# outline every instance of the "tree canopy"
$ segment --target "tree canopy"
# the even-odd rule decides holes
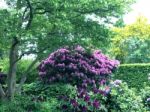
[[[114,37],[112,40],[112,46],[111,50],[115,56],[119,58],[123,62],[128,63],[132,63],[149,62],[150,60],[150,54],[149,52],[150,48],[149,44],[150,46],[150,26],[147,19],[143,16],[139,16],[136,21],[135,23],[128,25],[124,26],[126,27],[118,28],[116,27],[112,30],[115,32]]]
[[[21,46],[19,50],[24,50],[29,51],[34,49],[34,52],[43,48],[43,46],[48,45],[52,49],[54,49],[53,46],[59,46],[64,44],[77,43],[82,41],[80,40],[88,40],[86,38],[91,38],[90,42],[94,41],[95,43],[98,39],[101,46],[106,45],[108,38],[108,27],[105,26],[112,23],[111,18],[120,18],[122,14],[126,13],[129,6],[134,0],[117,0],[113,1],[109,0],[90,0],[92,1],[86,0],[78,0],[80,1],[75,0],[71,1],[65,0],[66,1],[58,0],[12,0],[5,0],[10,8],[6,10],[1,10],[1,28],[0,30],[1,34],[1,38],[9,40],[16,35],[20,42],[20,46]],[[97,21],[92,20],[87,18],[87,15],[91,15],[94,14]],[[8,41],[4,40],[7,46],[10,45]],[[86,39],[80,39],[85,37]]]

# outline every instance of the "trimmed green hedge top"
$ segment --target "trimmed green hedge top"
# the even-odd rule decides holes
[[[149,83],[150,85],[150,80],[148,80],[148,73],[150,73],[150,63],[144,64],[138,63],[136,64],[124,64],[120,65],[120,66],[116,72],[114,76],[115,79],[119,79],[124,81],[128,83],[129,87],[133,87],[139,89],[143,88],[145,82],[147,86]]]

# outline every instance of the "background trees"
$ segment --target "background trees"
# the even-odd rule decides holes
[[[136,21],[136,22],[130,25],[126,25],[125,27],[118,28],[114,28],[113,31],[115,32],[114,37],[112,40],[112,46],[111,50],[116,57],[124,63],[137,63],[150,62],[150,51],[149,53],[150,47],[150,26],[146,18],[142,16],[139,16]]]

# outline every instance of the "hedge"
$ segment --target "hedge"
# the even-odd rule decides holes
[[[144,87],[144,82],[147,86],[148,85],[150,84],[150,80],[148,80],[148,73],[150,73],[150,63],[144,64],[139,63],[135,64],[124,64],[120,65],[120,66],[116,72],[114,76],[115,79],[119,79],[124,81],[128,83],[129,87],[133,87],[138,89],[142,89],[140,88]]]

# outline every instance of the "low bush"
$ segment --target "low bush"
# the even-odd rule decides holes
[[[148,86],[146,86],[140,90],[140,95],[142,98],[143,103],[145,107],[147,110],[148,111],[150,111],[150,87]]]
[[[34,97],[32,96],[22,95],[20,96],[15,96],[15,99],[13,101],[9,102],[5,101],[7,102],[0,102],[0,112],[62,112],[59,107],[60,107],[60,101],[58,99],[54,98],[51,98],[50,96],[49,100],[41,102],[41,101],[34,100]]]
[[[131,87],[138,89],[138,90],[143,88],[144,87],[144,83],[146,83],[146,85],[149,85],[150,83],[150,81],[148,81],[148,73],[150,73],[150,64],[122,64],[117,70],[114,75],[114,79],[119,79],[125,81],[123,82],[127,82],[128,86]]]
[[[39,103],[32,101],[30,97],[25,95],[23,96],[17,95],[19,96],[15,96],[15,99],[13,101],[9,102],[5,101],[6,102],[2,101],[4,102],[0,102],[0,112],[26,112],[35,111],[33,112],[40,110],[40,103]]]
[[[33,105],[33,102],[37,102],[37,107],[34,109],[39,109],[35,112],[56,112],[54,111],[61,112],[68,112],[79,111],[74,108],[78,105],[80,105],[78,108],[84,112],[94,112],[98,111],[105,112],[148,112],[149,106],[149,102],[147,102],[148,97],[149,99],[150,91],[149,93],[150,88],[149,87],[143,88],[145,90],[141,90],[140,94],[136,92],[136,89],[129,88],[127,84],[128,83],[123,83],[119,80],[114,80],[116,81],[111,81],[111,82],[108,86],[104,86],[100,88],[105,96],[101,95],[100,91],[94,91],[96,92],[91,91],[88,95],[79,96],[84,98],[79,98],[78,95],[77,89],[76,87],[69,84],[57,83],[49,85],[49,84],[46,85],[40,82],[37,82],[29,84],[24,85],[23,90],[24,90],[23,94],[26,95],[31,98]],[[100,106],[100,108],[94,108],[97,107]],[[97,101],[101,101],[100,103]]]
[[[57,97],[62,96],[69,95],[71,97],[76,94],[76,87],[73,86],[69,84],[57,83],[49,85],[50,84],[44,84],[41,82],[36,82],[29,84],[25,84],[23,87],[23,93],[30,96],[30,95],[33,96],[34,96],[35,100],[45,101],[50,99],[53,98],[59,98]]]
[[[128,87],[127,83],[122,83],[122,81],[121,80],[117,80],[113,82],[111,86],[111,90],[109,98],[109,103],[108,101],[109,107],[108,105],[109,111],[114,112],[147,112],[145,107],[144,106],[142,99],[142,97],[137,93],[135,89],[131,88]]]
[[[41,107],[39,112],[63,112],[62,108],[64,103],[61,99],[63,97],[64,97],[68,100],[68,98],[72,98],[75,97],[77,92],[76,91],[76,87],[73,86],[69,84],[57,83],[49,85],[46,85],[40,82],[34,82],[36,83],[26,84],[23,86],[23,92],[24,90],[23,94],[24,94],[31,97],[33,101],[38,102],[40,102],[41,106],[40,104]],[[69,97],[65,97],[67,95]]]

